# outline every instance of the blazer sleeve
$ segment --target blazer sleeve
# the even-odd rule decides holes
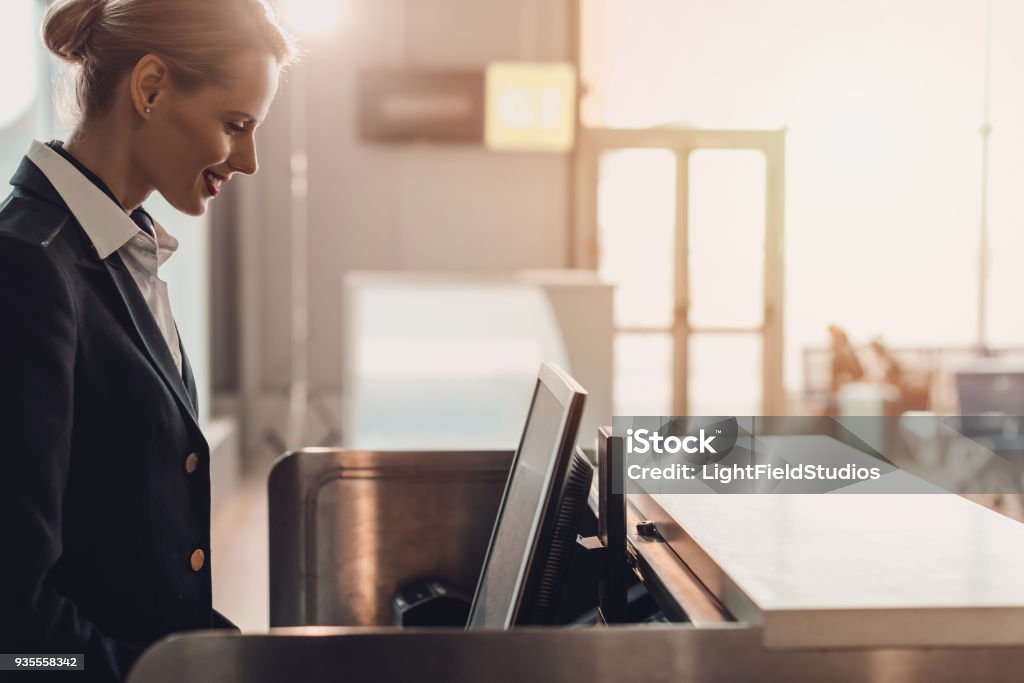
[[[73,415],[73,388],[77,339],[75,314],[68,284],[44,247],[0,234],[0,544],[5,558],[0,562],[0,652],[34,654],[83,654],[90,680],[120,680],[140,651],[103,636],[94,625],[82,617],[74,603],[56,592],[46,578],[62,552],[62,501],[68,476]]]

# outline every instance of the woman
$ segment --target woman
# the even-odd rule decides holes
[[[178,244],[140,205],[156,189],[180,212],[200,216],[233,175],[257,172],[254,130],[265,117],[277,89],[279,71],[292,57],[292,43],[261,0],[62,0],[50,8],[43,25],[43,41],[56,56],[80,66],[76,92],[81,119],[67,142],[34,143],[10,183],[15,187],[0,209],[0,530],[4,559],[0,564],[0,653],[84,654],[89,680],[119,680],[146,646],[175,631],[232,626],[211,608],[209,449],[196,422],[196,393],[158,269]]]

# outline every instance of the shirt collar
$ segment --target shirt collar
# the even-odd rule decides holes
[[[100,187],[83,174],[69,160],[43,143],[34,140],[26,156],[45,175],[84,230],[101,259],[105,259],[138,235],[144,240],[155,243],[159,251],[163,251],[161,262],[166,260],[177,247],[179,242],[154,220],[155,238],[139,228],[127,213]]]
[[[120,206],[120,202],[106,183],[65,149],[61,140],[53,140],[44,144],[46,147],[53,150],[70,163],[84,176],[91,182],[104,192],[111,200]]]

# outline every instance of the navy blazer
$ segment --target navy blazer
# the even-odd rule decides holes
[[[26,157],[11,180],[14,189],[0,208],[0,548],[0,653],[84,653],[88,680],[120,680],[143,648],[174,631],[231,625],[211,610],[209,449],[197,423],[195,383],[183,353],[183,378],[142,295],[117,253],[101,261],[83,229],[44,174]]]

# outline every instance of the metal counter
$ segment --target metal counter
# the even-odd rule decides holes
[[[417,579],[440,579],[473,595],[512,459],[513,451],[356,451],[312,448],[284,455],[276,462],[269,477],[270,625],[388,625],[393,622],[390,601],[399,585]]]
[[[263,683],[290,681],[308,683],[345,682],[532,683],[785,683],[814,682],[936,683],[1019,682],[1024,668],[1024,648],[911,648],[774,650],[763,647],[761,629],[734,625],[703,629],[683,626],[570,629],[525,629],[507,632],[421,631],[316,628],[276,629],[270,635],[237,636],[212,633],[177,637],[164,641],[146,653],[129,676],[128,683],[176,683],[188,681]]]
[[[170,637],[145,653],[129,676],[129,683],[160,683],[185,680],[257,683],[273,681],[551,682],[679,682],[724,683],[826,681],[893,683],[1015,682],[1024,678],[1024,526],[956,497],[938,494],[905,496],[777,495],[654,495],[630,497],[629,561],[667,613],[689,623],[475,632],[457,630],[311,626],[272,629],[270,635],[238,635],[210,631]],[[271,475],[272,623],[389,624],[388,600],[399,583],[416,578],[442,578],[473,590],[511,458],[510,452],[436,453],[382,453],[313,449],[280,460]],[[634,523],[643,517],[654,519],[663,538],[637,537]]]

